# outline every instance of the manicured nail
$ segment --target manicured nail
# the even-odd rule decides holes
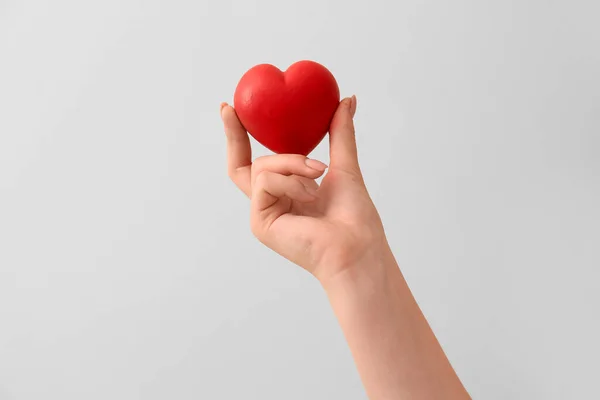
[[[351,98],[350,103],[350,110],[352,118],[354,118],[356,112],[357,104],[357,100],[355,95],[354,94]]]
[[[220,106],[220,112],[222,118],[223,115],[223,110],[228,104],[226,102],[222,102]]]
[[[327,165],[317,160],[306,158],[305,161],[306,165],[311,168],[322,172],[323,171],[327,168]]]

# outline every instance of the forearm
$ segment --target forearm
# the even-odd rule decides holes
[[[346,269],[343,273],[323,284],[350,348],[365,388],[371,400],[424,399],[470,399],[455,373],[411,293],[388,246],[377,259],[365,265]]]

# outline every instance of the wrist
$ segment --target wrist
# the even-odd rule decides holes
[[[326,293],[331,296],[339,292],[367,290],[374,290],[378,287],[381,288],[389,281],[392,276],[399,273],[398,265],[386,240],[378,245],[371,246],[369,250],[353,261],[330,269],[333,272],[325,276],[316,276]]]

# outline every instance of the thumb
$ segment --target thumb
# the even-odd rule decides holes
[[[360,173],[355,136],[355,130],[353,120],[357,104],[356,97],[352,96],[341,101],[332,120],[330,127],[330,167],[333,169],[340,169],[347,172]]]

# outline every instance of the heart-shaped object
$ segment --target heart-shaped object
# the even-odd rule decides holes
[[[323,139],[328,132],[331,121],[340,101],[340,93],[338,85],[332,73],[322,65],[313,61],[303,60],[293,64],[284,72],[270,64],[257,65],[246,72],[239,81],[234,94],[234,107],[240,121],[247,131],[261,144],[275,153],[281,153],[308,155]]]

